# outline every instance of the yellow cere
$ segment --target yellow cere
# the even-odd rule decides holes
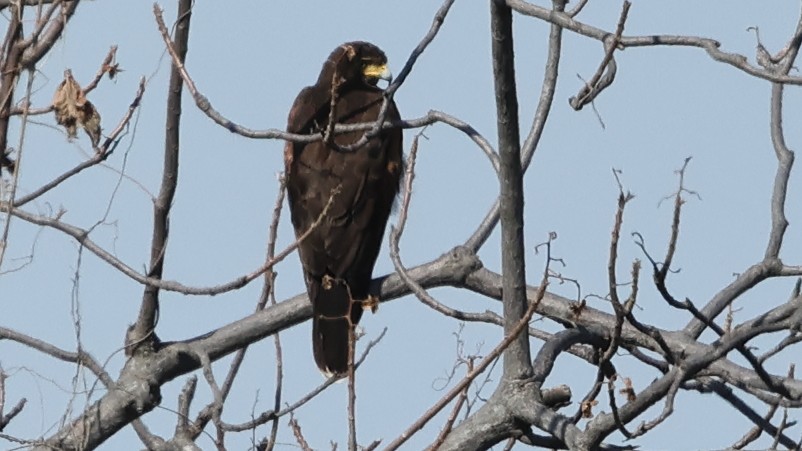
[[[392,78],[392,75],[386,64],[366,64],[363,69],[363,74],[367,77],[388,80]]]

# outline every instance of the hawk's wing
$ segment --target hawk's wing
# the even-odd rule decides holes
[[[319,367],[326,373],[344,373],[347,367],[349,324],[357,324],[363,312],[359,302],[368,298],[373,268],[379,253],[386,224],[399,188],[399,182],[402,171],[402,131],[398,129],[384,130],[354,151],[340,151],[337,146],[346,146],[359,140],[365,132],[361,131],[336,135],[334,147],[320,140],[308,143],[288,143],[285,149],[287,191],[293,224],[298,237],[304,234],[321,218],[320,222],[299,245],[299,253],[304,269],[309,296],[313,306],[313,338],[315,358]],[[326,127],[329,117],[329,95],[314,87],[302,89],[289,115],[288,131],[305,134]],[[337,101],[336,123],[358,123],[375,121],[382,106],[383,94],[379,89],[346,91]],[[387,118],[390,122],[401,118],[395,105],[390,103]],[[325,216],[321,216],[329,201],[329,208]]]
[[[341,278],[365,274],[369,277],[379,251],[387,220],[399,188],[399,181],[402,170],[402,130],[390,129],[369,140],[367,144],[353,151],[341,151],[320,141],[308,143],[288,143],[285,149],[285,160],[287,164],[287,185],[293,223],[299,237],[315,223],[331,198],[331,204],[325,219],[301,244],[300,251],[305,268],[310,274],[320,277],[326,274]],[[299,133],[307,133],[326,126],[329,114],[327,104],[315,95],[314,89],[306,88],[300,93],[291,112],[287,130]],[[337,123],[358,123],[374,121],[377,117],[383,100],[382,91],[350,91],[337,101]],[[335,144],[346,147],[363,137],[364,130],[336,135]],[[386,120],[391,121],[401,119],[395,105],[391,102]],[[366,295],[367,288],[358,283],[354,295]]]

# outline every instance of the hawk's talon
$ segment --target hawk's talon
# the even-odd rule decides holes
[[[377,311],[379,306],[380,300],[378,296],[369,295],[362,303],[362,307],[364,311],[369,309],[374,315]]]
[[[328,275],[324,275],[321,281],[321,285],[324,290],[330,290],[332,287],[335,280],[334,278]]]

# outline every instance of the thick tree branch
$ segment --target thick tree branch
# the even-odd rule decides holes
[[[91,443],[99,444],[121,427],[156,406],[160,400],[158,387],[174,378],[200,368],[201,362],[186,352],[187,347],[207,354],[212,362],[245,346],[311,318],[312,309],[306,295],[302,294],[286,300],[195,339],[173,344],[167,343],[154,355],[147,357],[135,357],[129,360],[117,384],[125,389],[112,390],[71,424],[74,425],[88,423],[86,430]],[[503,277],[484,268],[476,268],[474,255],[463,248],[456,248],[432,262],[407,270],[411,277],[422,287],[429,288],[448,285],[462,287],[497,300],[501,299]],[[536,313],[561,322],[570,322],[602,336],[615,325],[615,317],[586,306],[578,316],[571,308],[570,300],[546,293],[537,305]],[[728,383],[757,390],[768,389],[753,370],[733,363],[722,356],[709,363],[708,374],[725,378]],[[684,353],[690,356],[712,356],[716,348],[697,342],[681,332],[660,331],[672,352]],[[383,303],[411,293],[407,285],[398,275],[390,275],[374,280]],[[653,351],[659,350],[659,346],[648,336],[626,323],[621,330],[621,346],[641,347]],[[69,425],[45,442],[69,450],[75,445],[70,431],[73,426]],[[774,376],[775,382],[783,385],[796,400],[802,397],[802,381]],[[788,314],[800,309],[795,305],[787,305],[769,317],[754,319],[760,321],[784,319],[788,328],[793,316]],[[538,298],[538,287],[526,287],[530,302]],[[92,423],[100,414],[107,421],[102,425]],[[744,327],[745,336],[739,336],[736,342],[753,335]],[[648,393],[657,394],[662,386],[658,385]],[[735,346],[731,341],[725,346]]]
[[[770,130],[771,138],[777,160],[777,167],[772,194],[770,214],[772,224],[763,261],[751,267],[727,287],[719,292],[702,310],[703,316],[711,320],[721,313],[740,294],[769,277],[780,275],[784,268],[779,256],[788,222],[785,213],[787,191],[794,160],[794,153],[787,147],[783,126],[783,113],[782,106],[784,87],[782,80],[773,80],[770,104]],[[793,66],[802,43],[802,13],[801,11],[795,31],[786,48],[782,53],[781,65],[767,69],[779,77],[786,77]],[[705,324],[695,318],[684,329],[694,337],[698,337],[704,329]]]
[[[795,331],[802,329],[802,299],[797,288],[787,302],[775,302],[750,319],[719,326],[716,320],[737,298],[768,279],[802,275],[802,267],[782,263],[788,218],[785,210],[794,157],[782,127],[784,84],[802,84],[802,77],[789,75],[802,43],[802,15],[786,48],[771,56],[759,42],[756,65],[741,55],[722,51],[717,41],[693,36],[623,36],[626,5],[614,34],[574,20],[587,2],[583,0],[567,14],[564,0],[554,0],[551,10],[520,0],[491,0],[492,44],[497,107],[498,152],[468,123],[436,110],[416,119],[386,123],[382,115],[376,122],[333,127],[331,134],[360,130],[364,140],[387,128],[412,128],[442,122],[462,132],[485,153],[498,176],[501,195],[467,243],[424,265],[407,269],[401,262],[398,242],[408,208],[410,191],[404,201],[398,230],[393,232],[391,256],[399,272],[373,281],[375,290],[385,302],[412,292],[438,312],[461,319],[503,326],[505,338],[468,376],[390,445],[397,447],[457,396],[463,396],[472,379],[504,353],[504,378],[486,404],[457,424],[458,404],[434,446],[443,449],[484,449],[507,440],[509,449],[516,443],[583,450],[618,448],[602,443],[618,430],[629,438],[649,431],[673,414],[676,394],[685,389],[716,393],[778,444],[793,448],[786,415],[777,426],[769,420],[776,409],[802,406],[802,383],[792,375],[769,374],[765,361],[800,341]],[[605,44],[605,57],[584,102],[600,91],[614,67],[614,50],[630,47],[678,46],[702,48],[714,59],[772,83],[770,134],[777,163],[771,202],[771,226],[763,259],[750,267],[698,309],[689,299],[674,298],[666,283],[678,241],[681,198],[677,196],[669,246],[664,262],[652,262],[659,293],[673,307],[688,310],[695,318],[682,330],[666,330],[641,323],[632,312],[637,285],[637,264],[633,266],[632,296],[619,300],[616,269],[622,215],[617,215],[608,269],[609,291],[615,316],[546,292],[546,278],[539,287],[527,286],[524,274],[523,205],[523,175],[533,158],[552,107],[564,28]],[[264,266],[225,285],[196,288],[161,279],[169,233],[169,213],[177,185],[181,89],[184,83],[200,109],[222,127],[246,137],[307,142],[324,139],[323,134],[296,135],[277,130],[251,130],[233,123],[212,108],[208,99],[197,90],[184,65],[187,35],[182,37],[181,21],[188,21],[190,1],[180,0],[179,29],[173,43],[157,7],[156,18],[174,64],[170,87],[163,181],[158,199],[154,199],[154,225],[149,273],[141,274],[89,239],[91,232],[61,221],[61,212],[48,218],[19,209],[86,169],[103,161],[114,149],[134,110],[90,160],[82,163],[27,196],[0,205],[0,212],[67,234],[116,269],[144,285],[143,304],[131,340],[148,344],[130,357],[116,382],[83,350],[73,353],[2,327],[0,337],[53,357],[88,367],[108,389],[102,397],[41,443],[25,442],[39,449],[93,449],[131,422],[145,445],[153,450],[198,449],[193,441],[212,420],[217,430],[216,446],[223,450],[226,432],[254,428],[273,420],[270,443],[259,443],[258,450],[275,444],[277,419],[296,407],[280,409],[280,383],[271,410],[238,425],[226,424],[220,415],[246,349],[251,344],[310,318],[312,309],[305,295],[264,306],[276,278],[271,267],[295,248],[298,240],[276,256],[271,248]],[[38,61],[53,47],[78,4],[77,0],[44,0],[35,3],[38,12],[27,37],[22,32],[22,10],[32,2],[0,2],[10,23],[0,62],[0,165],[14,168],[6,153],[9,116],[22,111],[24,121],[32,112],[29,103],[11,105],[21,69],[34,71]],[[209,295],[240,288],[265,273],[265,291],[255,313],[198,337],[159,344],[154,334],[160,289]],[[551,23],[545,76],[534,120],[523,144],[520,139],[512,33],[513,10]],[[600,367],[589,399],[595,399],[606,385],[613,413],[599,413],[582,428],[541,390],[563,351],[580,353],[590,373]],[[166,442],[150,433],[138,419],[161,403],[161,387],[174,378],[202,368],[216,399],[201,412],[195,424],[187,420],[195,386],[181,396],[175,437]],[[612,379],[619,350],[627,350],[638,360],[657,369],[655,379],[635,395],[631,385],[621,406]],[[504,316],[468,306],[461,310],[445,307],[426,293],[437,286],[457,287],[501,302]],[[387,92],[390,99],[437,33],[454,1],[444,0],[431,27]],[[476,253],[501,221],[502,273],[498,274],[483,268]],[[213,362],[239,351],[224,383],[219,388],[211,372]],[[787,337],[759,357],[751,350],[756,338],[777,332]],[[764,419],[732,392],[737,387],[771,408]],[[542,315],[542,322],[567,329],[549,335],[528,323],[534,314]],[[532,361],[527,332],[546,341]],[[310,449],[294,419],[291,425],[301,447]],[[709,328],[719,336],[709,345],[698,338]],[[747,363],[736,365],[732,351],[737,350]],[[0,399],[0,424],[5,420]],[[560,400],[571,399],[568,389]],[[407,184],[411,187],[412,163]]]
[[[772,436],[778,436],[778,431],[776,427],[770,423],[770,419],[777,407],[776,404],[770,407],[770,414],[762,417],[744,401],[736,395],[732,389],[722,382],[709,378],[704,378],[694,387],[701,392],[711,392],[716,394],[726,401],[747,418],[755,424],[755,428],[732,447],[736,449],[741,449],[759,436],[762,431]],[[781,444],[791,449],[796,448],[796,443],[784,434],[779,434]]]
[[[387,447],[385,451],[391,451],[397,449],[410,437],[420,429],[456,397],[466,389],[474,379],[484,371],[497,359],[504,353],[522,336],[529,338],[523,333],[536,310],[539,302],[544,298],[548,272],[546,268],[541,286],[538,290],[535,298],[528,305],[527,309],[509,331],[505,331],[505,338],[489,353],[460,381],[445,395],[439,400]],[[452,441],[447,438],[443,445],[443,449],[451,449],[449,443]],[[508,385],[502,382],[502,386]],[[506,379],[512,382],[513,379]]]
[[[154,205],[150,265],[148,277],[158,279],[162,277],[169,233],[169,216],[178,182],[178,168],[179,162],[181,103],[183,80],[176,65],[172,65],[168,90],[163,169],[161,189]],[[154,333],[159,309],[159,287],[150,285],[145,287],[142,302],[137,320],[126,338],[126,344],[133,344],[136,348],[140,343],[151,349],[156,341]],[[179,0],[175,36],[173,44],[177,50],[178,56],[181,62],[185,61],[188,45],[192,0]],[[134,351],[129,349],[129,353]]]
[[[114,385],[114,381],[104,369],[102,365],[98,362],[88,353],[82,349],[76,352],[72,352],[64,350],[44,341],[14,330],[8,328],[0,327],[0,339],[5,339],[16,342],[61,361],[78,364],[87,368],[108,388]]]
[[[2,62],[0,69],[0,169],[5,168],[11,172],[15,171],[14,161],[7,157],[8,149],[8,143],[9,121],[14,94],[21,70],[20,59],[24,49],[20,44],[23,38],[22,24],[21,20],[22,12],[19,6],[13,5],[10,12],[10,18],[2,48]]]
[[[29,45],[22,56],[21,61],[22,66],[27,67],[32,67],[40,61],[51,49],[62,35],[67,24],[73,16],[79,4],[79,0],[61,0],[58,17],[50,21],[48,26],[40,31],[37,30],[29,41]]]
[[[527,308],[525,288],[525,258],[523,228],[523,173],[521,161],[517,94],[515,77],[512,20],[512,11],[500,1],[491,1],[491,27],[494,79],[500,161],[500,209],[502,252],[502,272],[504,280],[503,299],[503,314],[505,322],[505,334],[510,335],[523,316]],[[528,335],[520,334],[503,353],[504,377],[511,380],[529,377],[532,372]]]
[[[545,64],[545,71],[539,99],[531,127],[521,149],[523,172],[527,170],[535,154],[551,110],[555,94],[562,44],[562,27],[552,23],[548,43],[548,52]],[[466,246],[477,252],[490,236],[499,221],[500,201],[497,199],[471,237],[465,242]],[[565,0],[553,0],[555,11],[563,11]]]

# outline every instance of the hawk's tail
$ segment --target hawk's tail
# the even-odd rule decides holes
[[[356,325],[361,317],[362,309],[360,302],[352,302],[347,285],[342,281],[331,279],[324,282],[314,277],[309,277],[309,294],[313,307],[313,351],[315,360],[319,369],[328,377],[337,374],[345,374],[348,369],[349,337],[349,314],[351,325]]]

